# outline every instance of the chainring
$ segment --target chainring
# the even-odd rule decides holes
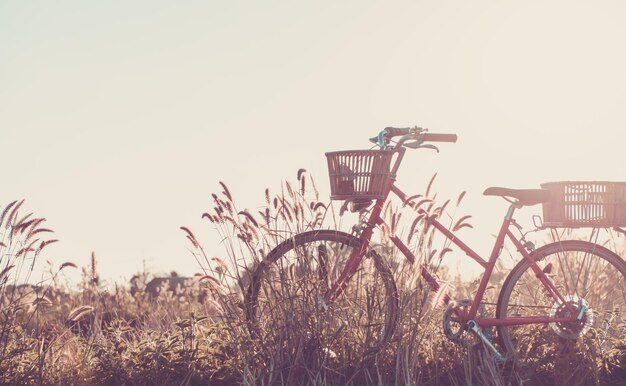
[[[451,341],[457,344],[465,343],[464,333],[466,332],[465,323],[457,313],[455,308],[459,308],[465,312],[469,312],[472,302],[470,299],[463,299],[450,302],[444,311],[443,318],[443,328],[445,336]],[[484,305],[480,304],[476,315],[481,318],[485,316],[486,312]]]

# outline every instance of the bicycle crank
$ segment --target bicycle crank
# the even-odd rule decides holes
[[[463,335],[467,330],[466,321],[459,313],[467,315],[471,306],[472,301],[468,299],[463,299],[450,302],[444,311],[443,320],[443,328],[445,336],[451,341],[457,344],[465,343]],[[485,316],[486,312],[484,306],[481,304],[478,309],[477,316],[481,318]],[[487,329],[484,333],[489,336],[491,335],[491,331]]]
[[[472,331],[478,336],[485,346],[486,346],[493,352],[496,359],[497,360],[502,362],[506,360],[505,356],[501,354],[499,350],[491,343],[490,338],[480,329],[478,325],[474,320],[467,321],[468,328]]]
[[[505,358],[491,342],[492,334],[492,329],[481,329],[474,320],[465,321],[459,313],[467,315],[471,306],[472,301],[468,299],[463,299],[450,302],[444,312],[443,321],[443,327],[445,336],[454,343],[464,345],[471,342],[464,336],[465,332],[470,331],[476,336],[483,345],[487,347],[493,352],[496,359],[503,362]],[[485,317],[486,311],[484,305],[480,304],[476,315],[480,318]]]

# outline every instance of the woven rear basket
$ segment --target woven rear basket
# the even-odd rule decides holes
[[[541,187],[550,191],[551,195],[550,201],[543,204],[543,225],[547,227],[613,227],[626,226],[626,182],[604,182],[567,181],[563,182],[553,182],[542,184]]]
[[[382,150],[355,150],[351,151],[339,151],[326,153],[328,164],[332,200],[350,200],[359,199],[368,200],[385,198],[387,184],[391,177],[390,166],[394,151]]]

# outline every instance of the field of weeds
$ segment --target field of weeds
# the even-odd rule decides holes
[[[449,277],[441,259],[450,251],[445,244],[437,246],[431,230],[400,204],[384,208],[390,229],[384,229],[373,247],[389,266],[395,282],[399,305],[395,319],[395,334],[389,345],[371,354],[361,349],[374,322],[362,330],[341,327],[337,322],[356,316],[375,319],[385,299],[378,297],[376,276],[350,285],[368,290],[340,310],[331,310],[337,328],[330,330],[319,322],[323,318],[312,296],[309,306],[287,300],[269,303],[272,294],[265,294],[256,311],[264,316],[253,327],[247,319],[246,295],[253,271],[274,247],[295,234],[314,229],[339,229],[356,222],[358,214],[344,213],[346,208],[334,207],[318,195],[313,180],[301,169],[295,183],[286,183],[276,192],[264,190],[265,207],[254,212],[238,208],[224,183],[219,193],[212,195],[210,210],[202,214],[211,232],[219,232],[224,241],[222,257],[213,256],[216,246],[202,246],[191,229],[182,226],[181,240],[186,237],[201,272],[192,278],[171,277],[156,280],[147,272],[137,274],[131,283],[103,286],[97,272],[97,257],[93,254],[90,267],[84,267],[79,291],[66,289],[56,278],[63,269],[80,269],[70,262],[60,263],[57,271],[50,272],[49,280],[35,285],[20,282],[33,264],[39,264],[47,245],[55,241],[52,230],[45,228],[45,220],[28,215],[23,202],[14,202],[0,208],[0,384],[23,385],[222,385],[239,384],[262,385],[519,385],[626,385],[626,341],[586,362],[559,360],[545,355],[540,344],[529,348],[537,359],[531,368],[496,361],[488,350],[471,338],[453,344],[442,334],[442,296],[444,288],[461,298],[473,293],[476,283],[464,283]],[[282,293],[312,293],[321,282],[301,263],[280,264],[274,274]],[[423,195],[423,205],[434,213],[450,213],[450,226],[458,229],[471,227],[470,217],[462,213],[463,194],[450,200],[436,200],[430,183]],[[410,265],[390,246],[389,235],[401,235],[416,252],[419,262],[445,283],[439,292],[431,292],[416,270],[418,265]],[[492,313],[499,283],[504,279],[504,273],[497,272],[486,294],[485,313]]]

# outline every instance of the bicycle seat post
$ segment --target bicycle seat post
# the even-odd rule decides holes
[[[506,198],[504,199],[509,202],[510,202],[511,205],[509,207],[507,212],[505,216],[505,220],[514,221],[513,216],[516,209],[519,209],[523,206],[518,202],[520,201],[513,201]]]

